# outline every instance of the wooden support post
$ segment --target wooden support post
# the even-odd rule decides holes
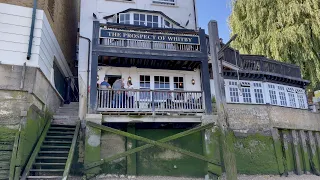
[[[289,170],[290,162],[289,145],[290,141],[289,143],[289,133],[286,131],[282,131],[282,135],[283,147],[285,162],[284,160],[284,173],[287,177]]]
[[[17,153],[20,137],[20,129],[16,134],[15,140],[14,143],[11,157],[10,166],[9,176],[9,180],[14,180],[16,167],[16,163]],[[20,177],[20,174],[19,175]]]
[[[319,159],[318,159],[320,163],[320,134],[319,132],[315,132],[315,136],[317,149],[318,157]]]
[[[226,106],[226,102],[224,84],[224,80],[221,72],[219,68],[219,64],[218,55],[217,49],[220,49],[220,44],[218,32],[218,26],[216,21],[210,21],[208,26],[209,32],[210,51],[211,53],[212,67],[214,74],[214,82],[215,88],[216,100],[218,115],[218,124],[220,128],[221,133],[222,153],[224,168],[226,172],[227,180],[237,180],[237,173],[236,160],[234,151],[233,132],[229,131],[228,126],[228,117],[227,112],[225,108]]]
[[[136,153],[134,153],[132,154],[127,156],[127,175],[132,176],[136,176],[137,174],[137,167],[136,169],[137,161],[136,157],[137,159]],[[136,140],[129,138],[127,138],[127,150],[130,150],[136,148]],[[127,132],[132,134],[136,134],[135,124],[128,124],[127,128]]]
[[[308,132],[308,138],[310,153],[311,157],[310,158],[310,162],[311,168],[313,173],[319,175],[320,173],[319,161],[317,153],[317,147],[315,142],[315,138],[312,131],[308,131],[307,134]]]
[[[92,127],[87,125],[86,127],[85,142],[85,150],[84,161],[84,165],[101,160],[101,154],[100,156],[101,146],[101,130]],[[102,119],[102,115],[100,114],[87,114],[86,120],[88,125],[89,122],[93,122],[101,125]],[[89,177],[94,174],[99,174],[101,169],[99,168],[101,167],[96,167],[86,171],[86,176]]]
[[[309,161],[309,157],[308,150],[306,142],[306,135],[304,131],[303,130],[299,130],[300,138],[301,139],[302,151],[303,162],[304,168],[304,173],[307,174],[311,169]]]
[[[299,149],[300,147],[299,142],[299,138],[298,138],[296,130],[292,130],[292,134],[293,146],[294,157],[295,163],[295,167],[296,173],[297,175],[301,175],[303,174],[300,160],[300,156]]]
[[[284,169],[283,155],[282,146],[280,138],[279,130],[276,128],[272,128],[271,131],[273,139],[275,152],[278,165],[279,173],[280,175],[284,174],[285,170]]]

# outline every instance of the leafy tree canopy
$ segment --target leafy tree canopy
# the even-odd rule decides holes
[[[237,40],[233,43],[233,47],[237,49],[242,53],[247,54],[255,54],[264,55],[270,58],[285,62],[297,64],[301,67],[303,78],[311,80],[313,88],[320,82],[320,0],[232,0],[232,13],[229,19],[229,24],[233,35],[234,34],[238,34]]]

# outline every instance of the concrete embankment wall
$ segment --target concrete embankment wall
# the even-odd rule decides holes
[[[10,164],[12,169],[16,170],[18,175],[23,169],[46,123],[51,119],[50,115],[60,106],[63,101],[62,97],[61,97],[39,69],[34,67],[27,67],[11,65],[0,65],[0,77],[2,77],[0,84],[0,144],[3,146],[0,146],[0,176],[5,178],[9,177]]]
[[[320,172],[320,165],[319,161],[320,155],[320,114],[313,113],[306,110],[302,110],[282,107],[263,105],[249,105],[227,104],[229,128],[234,134],[233,140],[235,151],[238,173],[241,174],[284,174],[292,172],[299,174],[308,173],[310,172],[316,174]]]

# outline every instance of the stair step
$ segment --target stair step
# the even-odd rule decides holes
[[[50,138],[63,139],[73,139],[73,136],[46,136],[46,138]]]
[[[70,146],[52,146],[48,145],[45,145],[41,146],[41,150],[43,148],[47,148],[58,149],[70,149]]]
[[[75,129],[76,128],[68,127],[50,127],[49,131],[50,130],[69,130],[72,131],[70,130],[74,131]]]
[[[65,163],[35,163],[32,165],[38,165],[42,166],[41,165],[47,166],[51,165],[49,166],[61,166],[67,164]]]
[[[36,159],[41,160],[67,160],[68,157],[57,157],[43,156],[40,156],[36,157]]]
[[[61,179],[64,177],[62,176],[27,176],[27,179]]]
[[[64,134],[73,135],[74,133],[75,132],[70,132],[56,131],[48,131],[47,135],[48,134]]]
[[[55,128],[66,128],[75,129],[76,125],[62,124],[56,124],[52,123],[50,128],[54,127]]]
[[[44,144],[70,144],[73,142],[71,141],[44,141]]]
[[[64,169],[30,169],[30,172],[64,172]]]
[[[47,153],[54,154],[67,154],[70,152],[68,151],[41,151],[38,153],[42,154],[46,154],[44,153],[49,154]]]

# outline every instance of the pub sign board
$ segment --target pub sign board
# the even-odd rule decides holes
[[[158,42],[162,42],[175,43],[184,44],[199,45],[200,43],[199,36],[185,35],[174,35],[170,34],[152,33],[138,32],[119,30],[115,30],[101,29],[100,32],[100,38],[124,39],[137,40],[141,40]]]

